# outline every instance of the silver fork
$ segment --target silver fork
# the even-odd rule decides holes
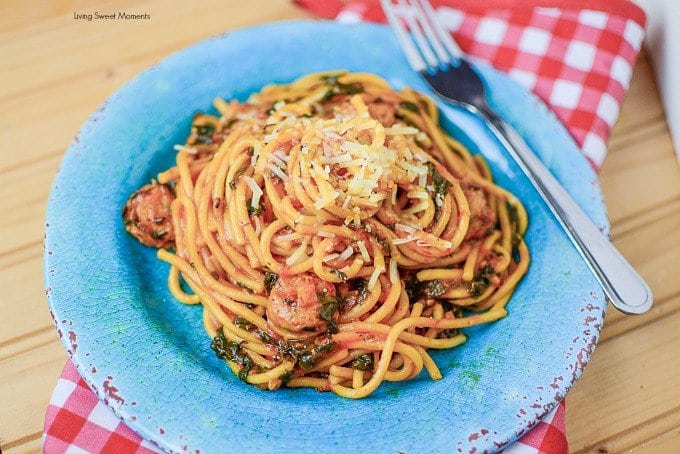
[[[496,114],[487,101],[483,82],[450,35],[440,24],[432,7],[426,0],[398,0],[396,5],[390,0],[381,0],[382,7],[411,67],[427,81],[438,96],[481,117],[495,136],[502,144],[534,186],[569,237],[598,280],[606,295],[617,309],[627,314],[640,314],[649,310],[653,302],[653,296],[649,286],[585,214],[527,145],[515,129]],[[402,20],[407,23],[408,31]]]

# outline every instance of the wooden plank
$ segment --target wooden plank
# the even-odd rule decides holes
[[[638,326],[678,310],[680,306],[680,274],[680,237],[677,233],[680,229],[680,209],[680,203],[674,203],[675,209],[669,213],[665,213],[655,221],[642,224],[619,235],[615,235],[614,242],[625,257],[627,257],[649,284],[655,296],[655,303],[651,312],[638,316],[628,316],[609,306],[601,341],[620,335]]]
[[[66,354],[60,343],[55,338],[52,342],[35,349],[4,360],[0,360],[0,400],[3,406],[3,410],[0,414],[0,439],[2,443],[11,445],[16,441],[42,430],[44,422],[44,416],[51,393],[55,385],[55,380],[64,365]]]
[[[680,292],[680,242],[680,209],[632,231],[627,232],[619,237],[615,235],[614,242],[623,254],[636,264],[636,269],[642,274],[654,291],[657,299],[662,300]]]
[[[52,180],[61,158],[58,154],[49,158],[40,160],[29,166],[22,167],[3,173],[3,183],[0,187],[0,198],[4,199],[3,208],[13,214],[10,216],[4,216],[0,218],[0,229],[3,233],[0,237],[0,254],[43,240],[45,208]]]
[[[669,438],[677,441],[676,437],[680,434],[676,433],[680,427],[680,406],[668,413],[665,413],[616,435],[612,437],[580,450],[575,451],[571,445],[571,449],[574,454],[586,453],[601,454],[611,454],[623,452],[633,452],[637,454],[644,451],[649,447],[668,442]],[[650,453],[668,453],[679,452],[678,450],[655,450]]]
[[[36,432],[36,433],[27,435],[22,439],[16,441],[3,447],[3,452],[7,454],[25,454],[42,453],[42,432]]]
[[[289,3],[278,0],[260,0],[256,9],[251,3],[234,0],[208,0],[197,2],[155,0],[143,2],[126,1],[106,2],[75,9],[79,12],[134,10],[141,13],[149,13],[153,18],[148,21],[116,21],[114,26],[95,21],[75,21],[71,13],[58,15],[41,23],[39,27],[27,27],[23,33],[8,33],[0,33],[0,43],[6,50],[4,78],[7,82],[3,88],[5,97],[21,95],[43,87],[60,83],[84,71],[100,71],[109,66],[113,54],[118,62],[142,54],[159,56],[203,38],[239,27],[286,18],[296,18],[309,17],[306,13]],[[199,22],[188,20],[177,20],[184,17],[200,18]],[[36,74],[35,67],[40,62],[41,72]],[[83,41],[83,35],[87,35],[87,46]]]
[[[635,128],[655,120],[663,118],[663,110],[659,100],[652,68],[644,50],[640,55],[634,70],[629,90],[624,100],[618,120],[613,129],[611,138],[610,145],[614,145],[618,140],[624,140]]]
[[[669,433],[664,434],[655,439],[644,442],[633,450],[637,454],[648,454],[671,453],[676,453],[680,452],[680,420],[677,426],[670,430]]]
[[[183,32],[175,28],[176,18],[162,16],[167,23],[159,24],[154,17],[154,27],[144,26],[154,36],[142,46],[121,42],[119,35],[124,35],[136,42],[138,33],[95,24],[97,33],[103,33],[99,40],[89,42],[87,48],[96,54],[89,59],[80,52],[67,53],[60,59],[38,56],[48,63],[57,61],[61,66],[48,73],[41,60],[41,72],[47,77],[59,77],[51,83],[40,85],[12,94],[10,86],[3,86],[3,93],[0,97],[0,123],[5,126],[0,134],[4,141],[23,151],[13,158],[0,163],[0,171],[29,163],[64,150],[87,115],[113,91],[134,75],[166,55],[191,43],[223,31],[238,15],[227,21],[221,20],[221,14],[207,14],[211,18],[199,28],[189,27]],[[304,17],[305,13],[286,2],[267,2],[262,2],[262,8],[237,17],[246,24],[270,20],[280,17]],[[53,39],[64,41],[71,47],[81,47],[82,36],[73,32],[80,24],[74,25],[60,17],[44,23],[39,36],[35,38],[42,41]],[[7,65],[11,67],[13,58],[22,60],[17,65],[23,71],[32,71],[39,58],[33,55],[38,50],[17,48],[24,43],[21,34],[12,36],[5,46],[9,52]],[[209,0],[200,4],[214,10],[233,10],[236,15],[241,7]],[[45,38],[55,27],[71,35]],[[173,5],[156,3],[151,7],[172,11]],[[3,74],[10,80],[25,78],[25,74]],[[156,33],[157,28],[174,30],[172,34]],[[114,7],[105,2],[100,10]],[[124,9],[126,4],[116,5],[116,9]],[[86,64],[71,59],[87,59]],[[45,78],[28,77],[34,82]],[[35,133],[39,124],[39,134]],[[191,13],[200,14],[200,10]]]
[[[680,169],[674,154],[672,142],[669,134],[665,133],[655,135],[645,140],[628,145],[619,152],[607,157],[602,167],[600,181],[606,204],[610,221],[614,224],[676,200],[680,194]]]
[[[606,160],[615,153],[624,152],[628,147],[633,146],[637,143],[665,133],[667,129],[667,125],[664,116],[660,116],[645,122],[631,126],[620,134],[613,135],[608,145],[608,153]]]
[[[680,387],[674,386],[680,373],[680,357],[677,353],[677,346],[680,341],[680,317],[676,314],[663,318],[603,344],[597,348],[589,365],[567,398],[567,407],[577,411],[567,411],[567,429],[572,450],[576,451],[594,445],[600,441],[610,438],[657,416],[674,410],[680,401]]]
[[[2,134],[6,143],[11,143],[14,148],[19,151],[13,159],[6,160],[0,164],[0,173],[30,165],[42,160],[62,155],[89,114],[116,89],[155,60],[147,58],[110,66],[105,72],[89,73],[81,75],[56,86],[48,86],[20,97],[0,101],[0,125],[5,126]],[[26,125],[35,125],[35,127],[26,127]],[[69,108],[63,109],[66,104]]]
[[[38,243],[28,248],[22,249],[6,256],[0,256],[0,288],[4,294],[0,301],[0,353],[0,357],[4,356],[2,350],[6,344],[13,340],[39,332],[45,331],[54,333],[46,301],[42,279],[42,246]],[[6,267],[11,266],[11,270]]]

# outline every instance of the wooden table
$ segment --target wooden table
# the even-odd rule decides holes
[[[28,2],[13,0],[0,3],[0,182],[0,262],[0,442],[3,452],[39,451],[46,406],[66,356],[52,326],[44,297],[42,273],[42,240],[45,208],[50,185],[66,147],[88,114],[126,80],[169,53],[208,36],[238,27],[277,20],[308,16],[285,0],[235,1],[206,0],[199,2],[169,0],[79,2],[76,12],[117,11],[151,14],[151,21],[91,22],[73,19],[74,1]],[[572,451],[617,452],[633,449],[637,452],[670,452],[671,447],[680,448],[680,312],[680,174],[647,58],[643,54],[635,70],[631,89],[610,142],[610,151],[600,177],[611,221],[614,242],[651,284],[657,299],[651,313],[630,318],[610,309],[601,341],[584,375],[568,396],[567,425]]]

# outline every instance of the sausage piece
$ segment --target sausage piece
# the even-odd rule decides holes
[[[473,188],[466,188],[463,193],[468,201],[471,213],[469,227],[465,239],[478,239],[483,237],[494,227],[496,220],[495,212],[488,207],[486,196],[482,190]]]
[[[266,310],[267,320],[274,328],[281,328],[292,333],[317,332],[326,327],[327,321],[321,318],[322,303],[318,300],[320,295],[332,297],[336,296],[336,290],[333,284],[325,281],[310,273],[289,276],[280,276],[270,294]]]
[[[126,230],[144,245],[159,248],[166,248],[174,246],[174,233],[171,215],[171,204],[175,197],[173,190],[169,186],[153,182],[144,186],[131,195],[123,209],[123,217]]]

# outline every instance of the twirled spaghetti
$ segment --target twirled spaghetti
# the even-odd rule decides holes
[[[219,116],[196,114],[186,144],[177,147],[176,166],[158,175],[158,180],[134,193],[123,212],[127,229],[144,243],[159,248],[158,257],[171,265],[167,283],[173,295],[184,304],[202,304],[204,325],[215,351],[243,381],[262,388],[311,387],[354,399],[370,395],[383,380],[400,381],[416,377],[424,368],[435,381],[443,376],[426,350],[452,348],[466,341],[459,329],[505,317],[505,305],[529,265],[529,254],[522,237],[528,223],[524,208],[512,194],[494,184],[483,158],[472,155],[439,127],[437,106],[427,97],[408,89],[397,93],[376,75],[333,72],[307,75],[290,84],[268,86],[244,103],[214,100]]]

